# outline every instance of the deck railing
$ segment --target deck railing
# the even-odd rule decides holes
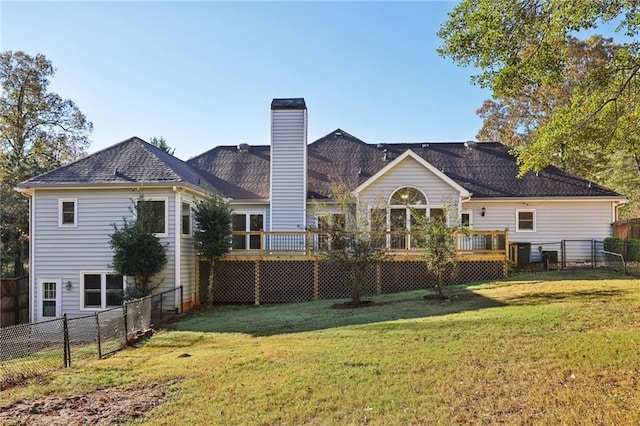
[[[233,231],[233,247],[227,258],[254,256],[266,257],[273,256],[306,256],[313,257],[317,256],[332,243],[331,234],[311,231],[261,231],[239,232]],[[459,257],[464,258],[483,259],[507,259],[508,236],[507,231],[470,231],[468,232],[456,232],[455,237],[455,246]],[[421,256],[423,250],[420,246],[420,239],[425,237],[409,232],[387,232],[380,235],[375,241],[378,246],[386,249],[391,256]]]

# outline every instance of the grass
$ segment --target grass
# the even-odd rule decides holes
[[[354,310],[329,309],[334,300],[260,307],[231,306],[202,311],[172,324],[135,348],[127,349],[107,359],[55,373],[46,383],[36,382],[1,392],[0,409],[22,399],[33,399],[43,395],[75,395],[99,388],[173,382],[168,401],[147,414],[144,424],[354,424],[397,425],[420,424],[638,424],[640,420],[640,280],[624,278],[599,271],[569,272],[523,275],[508,280],[452,287],[450,301],[423,301],[424,291],[371,297],[378,305]]]

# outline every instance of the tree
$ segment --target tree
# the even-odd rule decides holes
[[[384,244],[386,233],[383,227],[375,223],[370,223],[366,209],[349,190],[345,185],[335,184],[332,189],[339,214],[333,214],[334,219],[319,229],[320,235],[320,254],[323,261],[335,263],[341,266],[347,275],[351,293],[351,303],[355,306],[362,304],[362,295],[365,287],[367,269],[388,259]],[[328,211],[327,206],[321,203],[316,203],[316,208],[318,212]]]
[[[170,155],[174,155],[175,149],[176,148],[171,148],[167,143],[165,138],[161,136],[160,138],[152,137],[150,138],[149,143],[154,146],[167,153]]]
[[[541,169],[558,161],[565,164],[577,164],[589,149],[598,154],[585,165],[584,170],[597,164],[601,156],[622,151],[631,159],[640,158],[640,44],[637,37],[640,26],[640,4],[635,0],[617,0],[598,2],[571,2],[563,0],[532,0],[515,2],[508,0],[464,0],[455,7],[438,33],[445,43],[437,51],[462,66],[472,65],[480,69],[480,73],[472,78],[472,82],[491,89],[494,99],[499,101],[532,95],[539,91],[562,87],[565,81],[575,79],[575,83],[567,101],[554,106],[548,121],[532,122],[529,142],[514,149],[522,175],[529,171]],[[595,29],[599,24],[618,23],[617,30],[630,40],[600,51],[605,55],[590,58],[589,66],[581,67],[576,78],[576,62],[571,61],[571,51],[577,44],[570,39],[581,31]]]
[[[233,211],[225,200],[218,194],[212,193],[204,200],[195,203],[194,216],[197,225],[194,234],[197,249],[199,254],[210,257],[210,267],[208,280],[207,297],[206,303],[212,303],[213,301],[216,261],[219,257],[229,252],[232,245],[232,233]]]
[[[136,212],[134,221],[123,218],[122,228],[118,228],[116,224],[112,224],[114,232],[110,237],[111,247],[114,251],[113,260],[111,267],[121,275],[133,278],[134,286],[127,286],[125,300],[140,298],[149,295],[160,283],[152,283],[152,277],[162,271],[167,262],[166,247],[162,245],[159,238],[151,231],[151,226],[154,222],[152,206],[141,196],[131,210]]]
[[[592,69],[606,65],[616,54],[619,45],[614,43],[612,39],[595,35],[583,41],[568,36],[564,59],[566,71],[565,78],[555,83],[527,87],[515,94],[485,101],[477,113],[483,120],[483,125],[476,137],[482,141],[500,141],[511,147],[523,149],[535,143],[534,135],[539,128],[551,122],[559,111],[571,105],[573,93],[582,83]],[[555,154],[548,159],[551,164],[615,190],[629,197],[630,202],[621,213],[634,217],[639,213],[640,199],[637,183],[640,177],[640,158],[627,152],[616,150],[611,154],[606,147],[588,139],[570,146],[562,142]]]
[[[20,276],[23,272],[23,259],[28,241],[28,200],[14,191],[15,186],[22,181],[82,157],[89,142],[88,136],[92,129],[92,125],[73,102],[47,90],[50,80],[56,72],[51,63],[44,55],[30,56],[21,51],[15,52],[7,51],[0,54],[0,81],[3,90],[0,96],[0,172],[2,208],[0,214],[0,229],[3,251],[14,258],[14,273]]]
[[[447,225],[447,218],[450,210],[447,206],[442,217],[427,218],[419,214],[414,215],[418,222],[417,231],[420,237],[415,239],[417,243],[423,250],[423,257],[428,266],[429,270],[433,272],[436,278],[436,287],[439,297],[446,298],[444,290],[445,279],[448,272],[452,274],[457,266],[457,256],[455,246],[455,242],[456,232],[467,232],[459,223],[452,226]]]

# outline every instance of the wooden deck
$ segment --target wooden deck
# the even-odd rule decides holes
[[[322,250],[331,243],[329,234],[309,231],[298,232],[294,231],[287,232],[256,231],[252,232],[233,232],[233,248],[222,260],[252,261],[269,260],[295,261],[316,260],[321,257]],[[455,245],[459,260],[476,261],[508,261],[508,231],[471,231],[467,233],[458,232],[455,236]],[[395,234],[389,232],[380,239],[380,246],[385,248],[387,252],[393,260],[402,261],[413,261],[420,260],[423,256],[423,250],[415,244],[416,236],[409,233]]]

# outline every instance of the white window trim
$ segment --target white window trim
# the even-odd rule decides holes
[[[73,228],[77,227],[78,218],[77,215],[77,198],[58,198],[58,227],[63,228]],[[74,202],[74,222],[71,224],[67,224],[63,223],[63,202]]]
[[[537,231],[537,226],[536,209],[516,209],[515,216],[515,224],[516,232],[528,233],[532,233]],[[533,213],[533,229],[520,229],[519,218],[519,214],[522,212],[528,212]]]
[[[251,218],[252,215],[261,215],[263,222],[263,228],[262,232],[265,232],[265,225],[266,213],[263,211],[254,211],[234,210],[232,215],[245,215],[245,227],[244,231],[236,231],[239,232],[244,232],[248,233],[252,232],[261,232],[259,231],[250,231]],[[245,237],[245,249],[235,249],[238,250],[252,250],[256,251],[259,249],[249,249],[250,245],[250,235],[248,234]],[[265,242],[263,237],[261,244],[264,247]]]
[[[37,291],[38,296],[37,305],[37,314],[39,319],[42,320],[46,318],[53,318],[51,317],[43,317],[43,309],[42,302],[44,301],[43,292],[43,283],[56,283],[56,314],[55,318],[60,318],[62,315],[62,308],[61,304],[62,296],[62,280],[59,278],[52,279],[44,278],[39,278],[37,282],[38,282]]]
[[[106,306],[106,275],[120,275],[116,272],[111,270],[97,270],[95,271],[81,271],[79,280],[80,284],[80,302],[79,300],[80,311],[100,311],[112,308],[112,306]],[[101,275],[101,307],[84,307],[84,282],[84,275]],[[126,291],[127,285],[127,277],[123,276],[123,291]]]
[[[180,235],[183,237],[188,237],[193,235],[193,204],[185,201],[180,202]],[[183,211],[182,209],[184,204],[188,205],[189,209],[189,232],[187,233],[183,233],[183,225],[182,221],[184,216],[183,215]]]
[[[462,223],[462,215],[464,214],[468,214],[469,216],[469,229],[473,230],[474,220],[473,210],[462,210],[460,213],[460,223]]]
[[[134,218],[137,216],[137,203],[142,199],[145,201],[164,201],[165,205],[165,233],[154,233],[154,235],[160,238],[168,237],[169,233],[169,204],[168,197],[149,197],[143,196],[145,197],[141,197],[133,198],[136,206],[133,210]]]

